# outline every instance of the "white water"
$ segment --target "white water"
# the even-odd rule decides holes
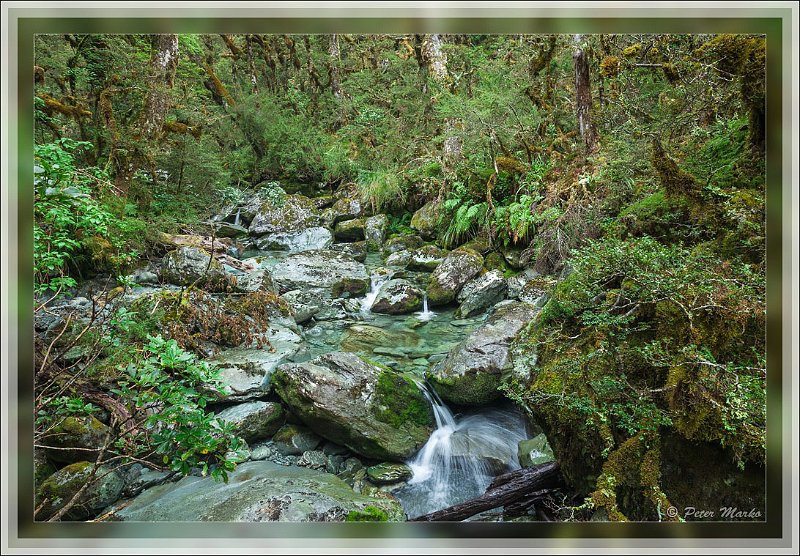
[[[240,208],[238,208],[237,211],[234,223],[235,226],[238,226],[240,223]]]
[[[385,275],[377,273],[373,273],[370,277],[370,290],[362,301],[361,306],[361,313],[369,313],[373,304],[377,297],[383,284],[387,281],[388,277]]]
[[[437,314],[429,310],[428,306],[428,302],[427,293],[423,291],[423,311],[415,313],[419,320],[427,321],[432,319]]]
[[[437,427],[427,442],[412,460],[407,462],[413,473],[407,485],[393,494],[401,501],[410,518],[450,506],[482,494],[496,475],[519,468],[517,457],[517,444],[527,437],[524,421],[518,413],[512,410],[492,409],[457,419],[433,390],[425,385],[419,385],[432,405]]]

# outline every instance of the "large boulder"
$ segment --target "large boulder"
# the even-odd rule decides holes
[[[348,328],[343,337],[341,343],[342,350],[356,352],[368,353],[373,352],[375,348],[414,348],[420,343],[420,337],[412,331],[406,330],[395,330],[364,324],[354,324]]]
[[[251,236],[259,236],[287,232],[301,232],[306,229],[323,225],[323,219],[313,201],[307,197],[298,194],[286,195],[280,203],[269,201],[263,202],[254,217],[249,228]]]
[[[354,196],[339,198],[328,211],[328,220],[330,225],[334,226],[340,222],[359,218],[366,215],[366,205],[356,196],[358,192],[348,191]]]
[[[336,243],[330,246],[331,250],[343,253],[362,263],[366,260],[367,252],[367,241],[354,241],[356,242],[344,243]]]
[[[275,434],[273,438],[274,446],[277,451],[284,455],[301,455],[305,452],[315,450],[324,440],[304,426],[288,424],[280,428]]]
[[[230,407],[222,411],[217,415],[218,419],[233,424],[233,432],[249,443],[270,437],[278,430],[283,423],[285,416],[281,405],[273,402],[257,401],[251,401]]]
[[[381,249],[386,238],[386,233],[388,228],[389,222],[387,215],[383,214],[380,214],[367,218],[364,225],[365,237],[368,249],[373,251],[377,251]]]
[[[239,347],[221,351],[209,361],[220,369],[220,377],[225,386],[224,392],[220,393],[216,390],[212,393],[221,400],[230,401],[245,401],[265,396],[269,389],[269,377],[277,365],[293,355],[300,349],[302,338],[290,329],[280,326],[271,326],[264,337],[269,343],[269,347],[265,349],[250,347]]]
[[[421,309],[423,302],[423,292],[406,280],[394,279],[384,283],[370,309],[372,312],[395,315],[412,313]]]
[[[481,326],[452,350],[444,360],[436,364],[427,374],[428,379],[442,398],[446,401],[459,405],[483,405],[501,397],[498,388],[502,381],[504,374],[512,369],[510,350],[512,343],[519,333],[535,316],[537,309],[525,303],[512,302],[500,308]]]
[[[241,225],[225,222],[218,222],[214,223],[215,230],[214,232],[216,237],[223,238],[239,238],[248,235],[248,229]]]
[[[276,293],[277,289],[268,270],[260,267],[259,269],[237,277],[234,287],[235,291],[242,293],[265,292]]]
[[[241,522],[344,522],[349,515],[356,515],[374,508],[378,510],[390,521],[404,521],[404,511],[396,499],[386,496],[368,496],[357,493],[343,481],[334,475],[296,466],[283,466],[267,461],[254,461],[242,464],[229,474],[229,481],[225,483],[195,476],[188,476],[175,483],[161,485],[148,489],[135,498],[112,508],[114,519],[124,521],[159,522],[192,521]]]
[[[434,271],[443,261],[447,254],[447,252],[433,245],[427,245],[410,250],[410,257],[406,268],[413,271],[430,272]]]
[[[445,305],[454,301],[463,286],[483,269],[483,257],[475,251],[460,248],[451,252],[433,272],[427,290],[428,299],[431,306]]]
[[[365,240],[365,224],[364,220],[359,218],[340,222],[336,226],[334,232],[334,236],[337,242],[343,242],[347,243]]]
[[[291,308],[295,322],[301,324],[307,322],[321,311],[328,305],[324,292],[316,289],[306,290],[295,289],[284,293],[281,297]]]
[[[256,245],[259,250],[285,250],[291,252],[298,252],[312,250],[326,249],[333,243],[333,237],[330,231],[326,228],[318,226],[308,228],[297,231],[280,232],[264,235],[256,240]]]
[[[60,463],[72,463],[96,457],[97,451],[104,445],[107,435],[111,432],[109,428],[93,416],[77,417],[71,416],[63,419],[57,424],[43,437],[42,442],[46,447],[45,451],[50,460]]]
[[[161,277],[164,281],[181,286],[188,286],[195,283],[209,291],[225,291],[232,281],[218,261],[212,260],[208,252],[201,248],[192,246],[183,246],[163,256],[161,267]]]
[[[395,235],[386,240],[384,247],[384,255],[387,256],[393,253],[404,250],[408,250],[424,246],[424,242],[421,237],[414,235]]]
[[[309,251],[290,255],[274,267],[272,271],[273,280],[279,285],[281,291],[285,292],[297,289],[320,288],[325,289],[335,296],[341,296],[346,292],[352,297],[363,295],[369,287],[369,275],[365,266],[345,254],[327,250]]]
[[[439,202],[432,201],[427,203],[413,214],[410,226],[418,231],[420,235],[425,239],[431,240],[435,238],[437,234],[439,225]]]
[[[477,277],[468,282],[457,296],[460,305],[456,313],[456,318],[468,318],[484,311],[502,300],[507,290],[507,283],[502,273],[497,270],[493,270]]]
[[[103,509],[118,499],[125,485],[123,477],[115,470],[102,466],[92,474],[95,464],[88,461],[80,461],[66,466],[52,475],[42,483],[36,494],[36,502],[37,506],[41,505],[41,510],[36,516],[38,520],[46,520],[60,510],[75,497],[88,480],[88,486],[79,497],[77,501],[66,513],[64,518],[71,520],[80,520],[96,516]]]
[[[368,363],[353,353],[332,352],[303,363],[286,364],[279,367],[273,377],[273,384],[276,392],[291,411],[316,433],[357,453],[370,458],[393,461],[402,461],[412,455],[426,442],[433,430],[434,422],[431,407],[418,386],[409,378],[397,372]]]

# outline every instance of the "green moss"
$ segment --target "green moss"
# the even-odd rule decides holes
[[[336,297],[358,297],[364,295],[368,289],[368,285],[365,280],[357,279],[345,278],[333,285],[332,290],[332,294]]]
[[[377,402],[375,414],[378,419],[386,423],[399,428],[408,423],[426,428],[432,425],[433,418],[430,406],[417,385],[409,378],[401,374],[383,367],[376,384],[375,393]]]
[[[459,376],[450,377],[430,375],[428,378],[442,398],[458,405],[481,405],[489,403],[500,397],[499,387],[502,381],[501,375],[482,372],[467,377]]]
[[[388,521],[388,514],[384,511],[377,507],[368,505],[362,510],[354,510],[349,512],[345,519],[346,522],[384,522]]]

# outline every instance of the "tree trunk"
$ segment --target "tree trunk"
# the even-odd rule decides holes
[[[169,106],[169,91],[173,85],[178,59],[178,36],[174,34],[152,35],[153,53],[150,64],[149,87],[144,114],[143,132],[146,136],[155,137],[160,134]]]
[[[523,501],[527,504],[532,503],[532,498],[544,496],[545,492],[539,492],[546,488],[555,488],[560,486],[559,468],[557,462],[551,462],[531,468],[520,469],[497,477],[490,485],[484,494],[478,497],[444,509],[415,518],[411,521],[461,521],[478,513],[491,509],[512,504],[519,501]]]
[[[339,69],[340,59],[340,50],[337,34],[330,34],[329,54],[330,58],[329,72],[329,76],[331,91],[334,97],[339,101],[343,96],[343,92],[341,86]]]
[[[591,111],[592,101],[588,63],[586,52],[582,49],[580,44],[582,39],[582,35],[575,35],[575,47],[573,51],[573,57],[575,72],[576,104],[576,112],[578,123],[578,131],[589,153],[595,152],[597,145],[597,140],[596,133],[591,118]]]

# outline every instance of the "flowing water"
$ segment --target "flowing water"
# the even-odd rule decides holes
[[[361,304],[361,309],[362,313],[366,313],[370,312],[371,308],[379,293],[381,288],[388,278],[385,274],[377,273],[372,273],[370,277],[370,290],[362,301]]]
[[[238,208],[237,211],[234,222],[235,227],[240,225],[240,216],[241,208]]]
[[[423,311],[415,313],[421,321],[428,321],[432,319],[437,314],[429,310],[428,303],[427,292],[423,292]]]

